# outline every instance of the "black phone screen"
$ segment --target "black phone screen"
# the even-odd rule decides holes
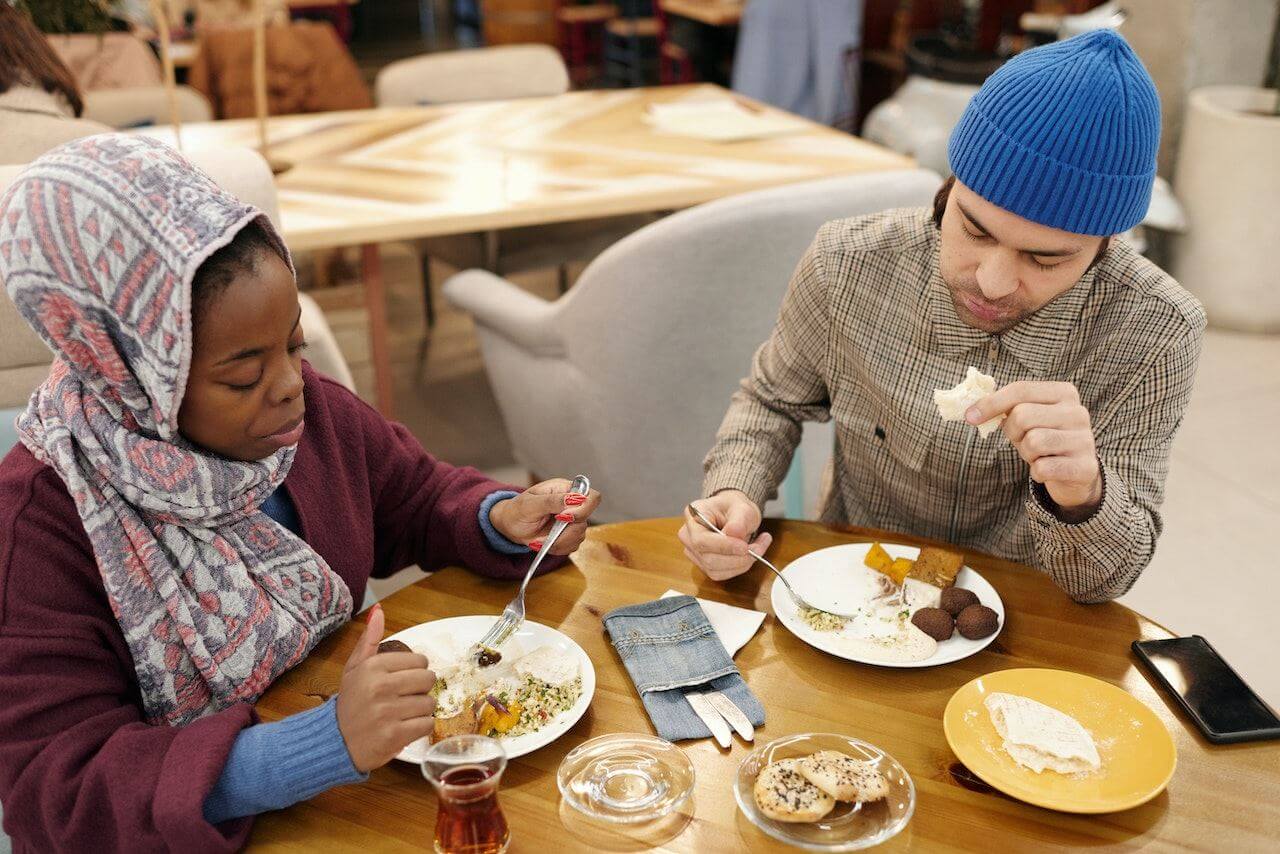
[[[1246,684],[1202,637],[1193,636],[1142,642],[1138,644],[1147,659],[1173,691],[1181,696],[1189,710],[1217,735],[1273,729],[1280,725],[1280,719]]]

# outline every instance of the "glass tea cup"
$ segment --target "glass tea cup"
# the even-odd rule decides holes
[[[423,775],[435,788],[439,800],[434,847],[439,854],[497,854],[506,850],[511,835],[497,798],[498,786],[507,762],[505,751],[495,739],[479,735],[460,735],[441,740],[428,749],[421,763]]]

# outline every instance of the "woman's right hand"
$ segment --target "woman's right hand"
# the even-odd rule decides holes
[[[408,744],[433,732],[436,700],[429,694],[437,681],[426,656],[409,652],[377,653],[384,629],[385,618],[380,605],[375,605],[370,614],[365,631],[346,664],[337,699],[337,715],[338,725],[355,768],[362,773],[367,773],[391,760]]]

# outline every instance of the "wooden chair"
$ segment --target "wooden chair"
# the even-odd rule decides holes
[[[571,79],[575,85],[594,79],[600,74],[604,51],[604,32],[606,24],[618,15],[618,7],[612,3],[576,3],[571,0],[560,0],[556,12],[561,52],[568,67]]]

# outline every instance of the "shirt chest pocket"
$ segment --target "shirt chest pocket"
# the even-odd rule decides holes
[[[904,475],[918,476],[927,468],[937,436],[923,421],[913,407],[896,404],[879,392],[861,388],[833,399],[832,410],[844,456],[864,460],[868,467],[881,477]]]

